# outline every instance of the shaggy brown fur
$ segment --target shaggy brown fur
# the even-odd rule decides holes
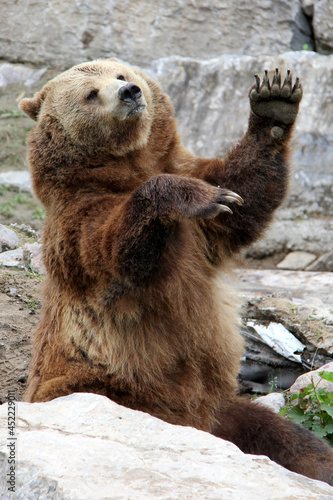
[[[288,182],[288,144],[302,94],[299,82],[292,86],[289,73],[283,86],[278,71],[270,84],[266,75],[262,83],[258,80],[250,92],[251,112],[247,134],[225,160],[196,158],[180,142],[170,101],[157,84],[139,71],[112,60],[86,63],[75,67],[49,82],[34,98],[21,100],[20,108],[38,122],[29,135],[29,159],[35,193],[46,207],[47,216],[43,235],[45,265],[48,272],[42,318],[36,330],[33,360],[26,401],[45,401],[75,392],[95,392],[131,408],[145,411],[170,423],[194,426],[235,442],[246,452],[265,453],[284,466],[310,476],[333,482],[333,453],[324,443],[268,411],[237,399],[237,377],[242,349],[235,300],[227,285],[217,280],[217,273],[229,268],[234,254],[260,236],[285,195]]]

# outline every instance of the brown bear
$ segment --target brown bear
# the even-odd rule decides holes
[[[289,469],[333,484],[333,454],[329,446],[309,432],[263,408],[237,396],[237,376],[243,348],[235,299],[227,284],[218,279],[218,274],[229,269],[236,254],[260,236],[285,196],[288,182],[288,146],[302,95],[299,79],[293,85],[289,71],[283,83],[278,69],[270,80],[267,71],[261,82],[258,75],[249,95],[251,108],[247,133],[225,160],[197,158],[184,148],[179,137],[171,103],[158,84],[138,70],[111,59],[80,64],[54,78],[32,98],[21,100],[20,108],[37,122],[28,139],[30,165],[34,191],[47,210],[43,237],[44,260],[48,275],[45,281],[45,299],[41,320],[35,332],[33,360],[25,400],[31,402],[46,401],[75,392],[92,392],[104,395],[127,407],[147,412],[170,423],[193,426],[233,442],[247,453],[264,454]]]

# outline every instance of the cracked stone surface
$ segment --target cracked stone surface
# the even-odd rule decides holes
[[[2,14],[6,22],[1,26],[0,49],[3,58],[12,62],[29,62],[63,68],[87,60],[114,56],[126,59],[133,64],[142,65],[162,56],[175,54],[208,58],[231,52],[238,54],[276,53],[291,50],[300,50],[306,43],[311,51],[313,47],[310,24],[303,12],[298,0],[265,0],[264,9],[261,0],[253,0],[250,8],[247,0],[232,2],[228,0],[194,2],[190,0],[155,1],[149,3],[139,0],[135,2],[128,0],[117,1],[97,0],[92,4],[87,0],[67,3],[65,8],[61,1],[46,2],[31,0],[16,2],[2,0]],[[255,10],[255,26],[252,18]]]
[[[37,498],[85,500],[110,498],[114,499],[163,500],[177,499],[190,500],[194,498],[240,500],[257,500],[259,491],[262,499],[294,500],[327,499],[332,498],[333,488],[322,482],[312,480],[288,471],[262,456],[245,455],[234,445],[192,428],[169,425],[146,414],[121,407],[104,397],[91,394],[75,394],[46,403],[17,403],[17,446],[19,457],[16,474],[16,499]],[[5,499],[12,498],[6,490],[5,479],[7,450],[6,446],[7,430],[7,404],[0,408],[0,436],[2,445],[0,455],[2,473],[1,477],[0,496]]]

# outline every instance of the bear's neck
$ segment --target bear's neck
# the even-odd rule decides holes
[[[37,127],[31,131],[28,140],[30,166],[34,191],[36,195],[46,207],[53,203],[68,201],[78,192],[96,190],[118,193],[131,192],[154,175],[162,173],[171,173],[172,167],[171,159],[175,148],[179,146],[175,119],[170,118],[169,126],[164,129],[165,134],[162,142],[158,137],[156,131],[152,132],[146,146],[140,150],[132,151],[122,156],[116,156],[105,149],[100,153],[93,153],[87,149],[75,145],[61,128],[53,126],[51,133],[49,124]],[[163,147],[157,146],[163,142]]]

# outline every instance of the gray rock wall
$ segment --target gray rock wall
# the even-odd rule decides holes
[[[304,13],[307,13],[312,24],[314,41],[315,43],[315,50],[323,54],[332,54],[333,50],[333,25],[332,21],[333,15],[333,4],[331,0],[317,0],[313,1],[309,0],[303,0]]]
[[[125,0],[119,1],[101,0],[73,2],[30,0],[2,0],[1,9],[0,46],[0,58],[13,62],[26,62],[64,68],[83,61],[102,57],[117,56],[133,64],[146,65],[155,59],[176,54],[187,57],[210,58],[226,53],[241,54],[267,54],[302,49],[305,43],[311,50],[314,46],[309,20],[303,13],[299,0],[242,0],[235,2],[228,0],[207,0],[196,2],[189,0],[161,0],[137,1]]]

